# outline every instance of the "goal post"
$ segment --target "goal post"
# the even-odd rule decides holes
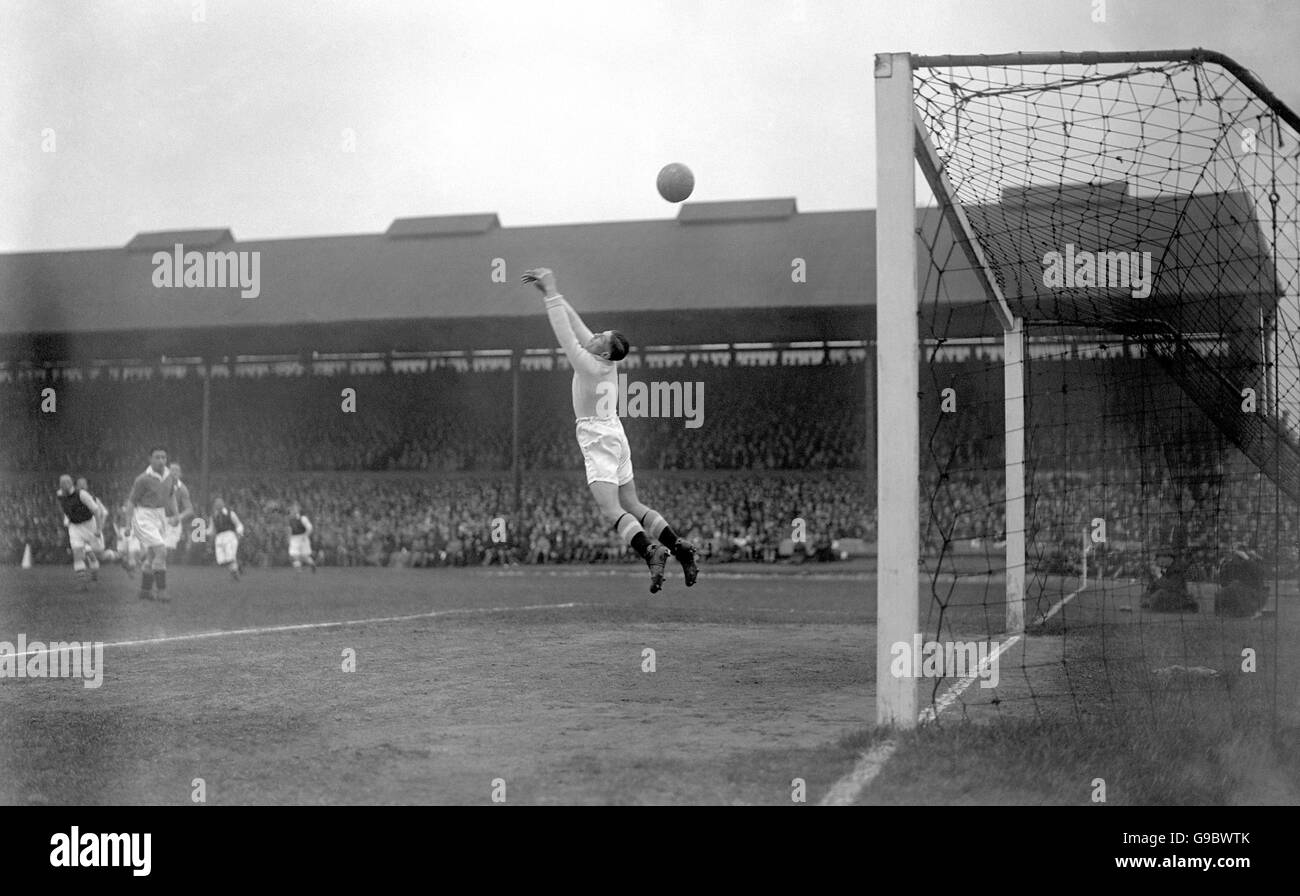
[[[878,539],[876,679],[878,724],[907,729],[915,726],[919,715],[917,680],[892,674],[893,644],[911,644],[920,624],[918,598],[920,434],[916,398],[919,388],[919,335],[918,331],[914,161],[912,140],[914,111],[909,54],[889,54],[876,57],[877,192],[876,245],[877,271],[876,346],[878,420],[888,423],[877,428],[877,524]]]
[[[877,383],[881,418],[889,421],[888,437],[878,440],[877,496],[878,542],[877,715],[878,723],[911,728],[918,718],[915,680],[891,675],[891,651],[896,643],[911,644],[920,631],[919,585],[916,560],[919,555],[919,477],[920,427],[916,404],[919,363],[915,168],[919,164],[963,254],[998,310],[1004,331],[1005,631],[1022,632],[1025,618],[1024,334],[1021,322],[1009,309],[963,211],[958,204],[916,112],[912,81],[912,58],[909,53],[879,54],[875,61],[877,154],[876,291]]]
[[[876,351],[878,576],[877,581],[877,721],[904,729],[917,724],[922,682],[890,673],[896,644],[971,635],[1005,639],[1047,620],[1097,640],[1105,695],[1120,701],[1147,662],[1145,641],[1103,631],[1121,610],[1142,625],[1146,585],[1178,577],[1183,611],[1218,615],[1218,570],[1226,551],[1261,556],[1276,580],[1300,578],[1300,193],[1300,118],[1245,68],[1222,54],[1199,50],[932,56],[888,52],[875,58],[876,184]],[[1078,713],[1079,701],[1061,649],[1020,670],[1035,713],[1050,694]],[[1087,545],[1108,575],[1092,582],[1106,596],[1088,600]],[[918,202],[917,170],[929,192]],[[1087,539],[1080,569],[1077,534]]]

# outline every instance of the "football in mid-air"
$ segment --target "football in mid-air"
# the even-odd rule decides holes
[[[681,202],[690,196],[694,187],[694,175],[688,167],[679,163],[672,163],[663,167],[657,177],[657,189],[662,198],[673,203]]]

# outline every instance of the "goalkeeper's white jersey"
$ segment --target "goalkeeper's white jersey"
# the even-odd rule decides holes
[[[562,296],[557,295],[546,300],[548,317],[561,347],[573,368],[572,397],[574,411],[576,419],[617,416],[618,377],[616,364],[592,354],[583,345],[573,326],[570,309]],[[584,331],[584,339],[590,339],[591,331]]]

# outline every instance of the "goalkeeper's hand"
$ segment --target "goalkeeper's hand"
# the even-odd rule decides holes
[[[558,294],[556,277],[551,269],[542,267],[526,271],[521,279],[524,283],[534,285],[548,298]]]

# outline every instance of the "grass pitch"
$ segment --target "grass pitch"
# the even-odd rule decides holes
[[[171,604],[140,601],[135,579],[109,568],[88,594],[75,592],[68,568],[0,569],[0,639],[104,641],[104,684],[93,690],[72,679],[0,679],[0,802],[8,804],[188,804],[200,778],[211,804],[488,804],[503,785],[507,804],[796,804],[796,793],[814,805],[884,733],[874,731],[875,581],[866,566],[706,567],[694,590],[674,579],[660,596],[647,594],[644,571],[637,566],[426,570],[326,569],[316,574],[254,569],[237,584],[216,568],[179,567],[170,571]],[[1299,778],[1262,724],[1276,681],[1295,683],[1295,631],[1280,656],[1262,623],[1111,612],[1116,593],[1100,590],[1080,594],[1043,631],[1025,637],[1004,656],[999,688],[970,687],[932,724],[911,735],[859,797],[861,803],[1087,803],[1091,778],[1108,777],[1111,802],[1271,802],[1300,793]],[[944,635],[983,637],[997,625],[996,586],[971,580],[942,592]],[[1259,678],[1230,672],[1237,641],[1257,631],[1262,650]],[[1213,678],[1156,672],[1192,659],[1219,672]],[[923,701],[946,692],[951,680],[922,682]],[[1297,689],[1281,701],[1288,719]],[[937,619],[934,595],[922,620]]]

